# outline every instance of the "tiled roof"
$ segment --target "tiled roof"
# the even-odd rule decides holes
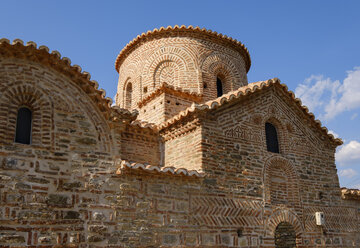
[[[355,189],[341,188],[341,195],[342,199],[349,200],[360,200],[360,191],[359,189]]]
[[[223,95],[217,99],[209,101],[203,104],[194,104],[190,107],[185,110],[180,112],[179,114],[164,122],[158,126],[159,130],[166,128],[179,121],[189,115],[198,112],[208,111],[219,108],[225,104],[233,101],[240,98],[248,96],[254,93],[270,87],[275,86],[279,87],[287,94],[291,97],[291,98],[302,110],[311,120],[318,129],[329,137],[331,141],[338,145],[343,144],[342,140],[334,137],[333,135],[329,133],[327,128],[322,126],[321,122],[315,118],[314,114],[310,112],[306,106],[303,106],[301,101],[299,98],[295,98],[294,92],[288,90],[287,86],[285,84],[281,84],[279,79],[275,78],[266,81],[262,81],[251,83],[236,90]]]
[[[121,160],[120,164],[117,170],[116,174],[121,174],[126,170],[130,169],[135,170],[143,170],[149,172],[162,173],[173,174],[171,175],[187,176],[203,177],[206,175],[202,172],[199,172],[195,170],[188,170],[184,168],[166,167],[159,167],[159,166],[140,164],[142,163],[129,162],[125,160]]]
[[[138,107],[141,107],[145,105],[157,96],[163,93],[163,92],[172,94],[173,95],[182,97],[193,101],[198,102],[202,99],[202,95],[195,92],[191,92],[191,91],[170,85],[164,82],[162,83],[161,84],[159,88],[158,88],[139,102],[137,103]]]
[[[119,68],[121,63],[134,48],[143,41],[147,41],[155,38],[161,36],[171,33],[175,34],[179,36],[198,36],[200,35],[205,38],[209,38],[213,40],[219,40],[223,43],[226,43],[238,51],[243,55],[246,65],[247,72],[249,70],[251,65],[251,61],[249,53],[247,48],[240,42],[232,38],[222,34],[203,28],[196,27],[190,26],[186,27],[185,25],[180,26],[176,25],[173,27],[169,26],[165,28],[164,27],[143,33],[139,35],[125,46],[121,51],[117,57],[115,63],[115,68],[119,73]]]
[[[148,128],[154,131],[158,131],[158,129],[156,125],[157,124],[146,122],[148,121],[135,120],[130,123],[131,126],[137,126],[143,128]]]
[[[135,111],[131,112],[125,109],[121,109],[117,107],[112,107],[112,100],[110,97],[106,97],[106,93],[104,89],[98,89],[99,85],[97,81],[91,79],[90,73],[83,71],[79,65],[71,65],[71,60],[66,57],[61,57],[61,53],[55,50],[50,52],[49,48],[43,45],[37,47],[36,43],[32,41],[27,42],[25,46],[23,41],[19,39],[15,39],[11,44],[8,39],[2,38],[0,41],[0,56],[7,57],[23,58],[34,61],[41,64],[44,64],[72,78],[74,82],[78,84],[78,86],[84,90],[99,108],[100,111],[105,115],[106,119],[113,118],[128,118],[132,120],[136,118],[137,112]]]

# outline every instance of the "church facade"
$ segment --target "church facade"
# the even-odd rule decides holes
[[[138,36],[121,51],[115,62],[115,69],[120,72],[115,105],[88,73],[57,52],[31,42],[0,40],[0,247],[360,247],[360,190],[340,188],[334,157],[336,147],[342,144],[342,140],[334,138],[278,78],[248,84],[247,76],[251,63],[249,52],[242,43],[221,34],[196,27],[175,26],[153,30]]]

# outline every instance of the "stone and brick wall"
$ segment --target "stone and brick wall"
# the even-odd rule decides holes
[[[202,171],[202,144],[202,132],[201,127],[196,127],[196,121],[183,128],[187,130],[182,132],[184,133],[180,135],[178,133],[181,128],[177,129],[170,130],[161,134],[164,140],[164,165],[169,166],[173,166],[179,168],[184,168],[192,170]]]
[[[166,120],[165,111],[167,103],[165,99],[165,95],[164,93],[154,98],[142,106],[139,110],[139,120],[141,120],[146,121],[150,123],[159,124],[165,121]]]
[[[134,126],[127,126],[121,135],[121,158],[142,163],[146,163],[158,165],[161,163],[161,145],[159,135],[151,129]]]
[[[191,39],[169,32],[168,36],[149,40],[127,55],[120,67],[120,79],[117,105],[121,105],[122,84],[129,75],[133,96],[143,101],[142,88],[147,85],[150,94],[153,89],[151,85],[163,79],[188,90],[198,90],[196,95],[177,89],[160,93],[139,107],[131,100],[131,109],[139,108],[139,114],[116,107],[112,108],[95,81],[90,81],[90,76],[54,51],[50,54],[45,47],[37,49],[33,42],[25,46],[18,40],[12,45],[0,39],[0,247],[275,247],[275,243],[296,243],[296,247],[359,247],[359,192],[343,192],[342,200],[334,160],[336,143],[321,131],[310,117],[277,85],[257,90],[244,89],[244,97],[219,98],[208,107],[199,103],[216,98],[210,73],[217,72],[225,83],[225,92],[247,84],[246,74],[249,64],[243,54],[228,47],[229,43],[213,42],[214,34],[207,38],[200,32]],[[17,109],[26,105],[33,112],[32,141],[30,145],[14,143]],[[270,122],[278,129],[280,153],[276,154],[266,151],[265,122]],[[321,227],[316,225],[314,212],[324,212],[326,224]],[[185,62],[186,70],[181,68],[180,56]],[[191,105],[193,109],[177,114]],[[185,42],[189,50],[183,49],[181,42]],[[205,91],[202,87],[204,82],[208,84]],[[157,126],[141,120],[153,121]],[[226,81],[230,73],[234,78]],[[229,60],[221,67],[225,58]],[[137,70],[143,66],[148,70]]]

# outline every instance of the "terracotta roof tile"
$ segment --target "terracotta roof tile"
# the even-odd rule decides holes
[[[159,166],[140,164],[142,163],[129,162],[125,160],[121,160],[118,168],[116,174],[122,174],[124,170],[132,169],[135,170],[143,170],[149,172],[162,173],[173,174],[171,175],[187,176],[203,177],[206,175],[202,172],[199,172],[195,170],[188,170],[184,168],[166,167],[159,167]]]
[[[144,121],[139,120],[135,120],[131,122],[130,125],[135,126],[137,126],[143,128],[148,128],[156,132],[157,131],[158,131],[157,125],[153,123],[151,123]]]
[[[162,85],[158,88],[139,102],[137,103],[138,107],[141,107],[145,105],[157,96],[165,92],[165,93],[169,93],[176,96],[180,96],[185,98],[196,102],[200,102],[202,97],[202,95],[195,92],[191,92],[191,91],[170,85],[164,82],[160,84]]]
[[[119,67],[122,62],[132,50],[137,45],[143,41],[147,41],[157,37],[160,35],[164,35],[169,33],[173,33],[181,37],[181,34],[190,36],[197,34],[197,35],[201,34],[205,38],[210,38],[213,40],[220,40],[227,43],[232,47],[238,51],[243,55],[246,65],[247,72],[249,70],[251,65],[251,61],[248,49],[240,42],[232,38],[222,34],[203,28],[190,26],[186,27],[185,25],[180,26],[176,25],[173,27],[169,26],[165,28],[166,27],[160,27],[162,28],[152,30],[137,36],[137,37],[128,43],[121,51],[117,57],[115,63],[115,68],[119,73]]]
[[[359,189],[355,189],[341,188],[341,195],[342,199],[349,200],[360,200],[360,191]]]
[[[281,84],[278,78],[268,80],[251,83],[236,90],[223,95],[214,100],[209,101],[203,104],[192,104],[192,106],[181,112],[177,115],[170,119],[162,123],[158,126],[159,130],[166,128],[177,122],[187,116],[194,113],[199,112],[209,111],[218,108],[227,103],[243,97],[251,95],[253,93],[272,86],[277,86],[283,89],[291,98],[303,111],[311,120],[317,128],[327,135],[330,139],[333,142],[337,145],[343,144],[342,140],[334,137],[333,135],[329,133],[327,128],[322,126],[321,122],[318,120],[316,120],[314,114],[310,112],[306,106],[303,106],[301,101],[299,98],[295,98],[295,94],[291,91],[290,92],[285,84]]]

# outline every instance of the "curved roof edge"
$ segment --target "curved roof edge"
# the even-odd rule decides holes
[[[176,25],[174,27],[170,26],[157,29],[156,28],[151,31],[150,30],[145,33],[139,35],[127,44],[120,52],[116,59],[115,64],[115,68],[118,73],[119,71],[119,67],[122,62],[133,50],[141,41],[147,41],[153,39],[159,35],[173,32],[178,34],[183,33],[191,36],[191,34],[199,33],[204,35],[204,37],[208,37],[214,39],[221,40],[222,42],[226,42],[230,45],[236,48],[239,53],[242,54],[246,64],[246,69],[248,73],[251,66],[251,60],[249,52],[247,48],[240,42],[235,39],[214,31],[203,28],[198,27],[188,26],[188,27],[184,25],[180,26]]]
[[[341,195],[342,199],[347,200],[355,200],[360,201],[360,190],[358,189],[351,189],[343,187],[342,189],[341,187]]]
[[[323,126],[320,120],[315,119],[315,115],[309,111],[309,109],[305,106],[304,106],[299,98],[295,98],[295,94],[291,91],[290,92],[285,84],[281,84],[278,78],[268,80],[251,83],[236,90],[228,93],[214,100],[211,100],[203,104],[194,104],[190,107],[181,112],[177,115],[166,121],[158,125],[158,129],[162,130],[167,128],[188,116],[195,113],[200,112],[210,111],[218,108],[224,105],[224,104],[232,102],[243,97],[245,97],[269,87],[273,86],[277,86],[281,88],[285,93],[289,95],[294,102],[300,107],[304,114],[308,116],[314,125],[324,134],[337,146],[342,145],[343,141],[339,138],[335,138],[331,133],[329,133],[327,128]]]
[[[98,89],[99,85],[97,81],[91,79],[90,73],[83,71],[79,65],[71,65],[71,60],[66,57],[61,57],[61,53],[55,50],[51,51],[47,46],[42,45],[38,47],[36,43],[32,41],[28,41],[25,45],[23,41],[19,39],[14,39],[12,43],[6,38],[2,38],[0,41],[0,56],[7,57],[23,58],[48,66],[57,71],[72,78],[72,79],[93,101],[99,108],[100,111],[104,114],[106,119],[111,119],[115,121],[116,119],[120,118],[135,120],[138,114],[137,111],[130,112],[129,110],[120,108],[116,106],[112,106],[113,101],[110,97],[106,97],[106,91],[103,89]],[[116,116],[116,118],[112,118]]]
[[[196,102],[200,102],[201,99],[203,95],[195,92],[190,91],[186,89],[185,90],[179,87],[176,87],[167,83],[163,82],[163,84],[162,82],[159,88],[158,88],[150,94],[137,103],[137,106],[141,108],[156,97],[162,93],[168,93],[172,94],[176,96],[184,97],[188,99],[190,99]]]
[[[116,172],[116,174],[120,175],[125,170],[130,169],[139,170],[143,170],[147,172],[152,172],[168,174],[181,176],[185,176],[192,177],[192,176],[199,177],[203,177],[206,175],[202,172],[201,172],[194,170],[189,170],[184,168],[166,167],[162,167],[151,165],[133,162],[130,162],[125,160],[121,160],[118,168]]]

